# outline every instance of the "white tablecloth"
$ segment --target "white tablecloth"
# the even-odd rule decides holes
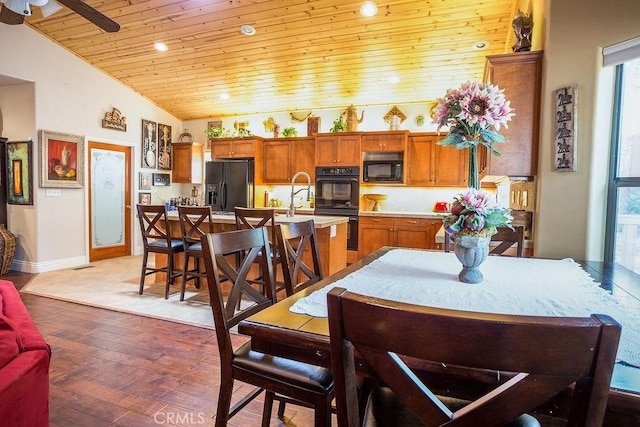
[[[626,307],[603,289],[572,259],[554,260],[491,256],[480,266],[485,280],[479,284],[465,284],[456,279],[461,266],[454,253],[435,252],[404,249],[395,249],[359,270],[297,301],[291,308],[291,312],[327,317],[326,294],[334,287],[339,286],[357,293],[398,301],[436,307],[483,312],[552,316],[570,316],[587,317],[592,314],[605,314],[611,316],[622,325],[622,337],[618,352],[618,360],[640,368],[640,314]]]

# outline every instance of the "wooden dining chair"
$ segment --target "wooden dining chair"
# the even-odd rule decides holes
[[[234,207],[234,211],[237,230],[264,227],[269,227],[270,231],[269,235],[271,248],[270,256],[275,269],[280,263],[280,255],[277,249],[276,243],[275,218],[275,209],[265,208],[248,208]],[[251,279],[251,282],[259,285],[260,289],[264,289],[264,273],[260,267],[258,277]],[[256,260],[259,266],[262,265],[261,260],[263,256],[261,252]],[[276,292],[284,288],[284,284],[282,283],[279,285],[276,284]],[[277,277],[277,274],[273,274]]]
[[[285,223],[276,225],[276,236],[283,272],[286,294],[290,296],[299,291],[323,279],[323,274],[322,270],[314,221],[312,219],[306,221],[295,223]],[[310,256],[311,265],[309,266],[305,256]]]
[[[262,423],[263,427],[269,426],[274,399],[315,408],[314,426],[331,426],[331,404],[334,386],[330,370],[304,363],[260,353],[251,349],[250,340],[235,351],[232,346],[229,330],[243,320],[275,302],[275,294],[271,285],[273,278],[273,269],[271,258],[263,256],[261,260],[266,281],[267,296],[253,288],[247,279],[247,274],[252,264],[258,260],[259,254],[271,251],[266,227],[203,235],[202,240],[205,267],[217,341],[220,355],[221,377],[215,425],[219,427],[226,426],[229,419],[265,389],[265,396]],[[250,384],[257,387],[231,407],[231,400],[235,380]],[[236,266],[234,254],[243,253],[241,264]],[[222,283],[232,284],[228,292],[223,292]]]
[[[146,276],[154,273],[163,272],[166,274],[165,286],[165,300],[169,297],[170,286],[174,279],[181,276],[183,272],[174,270],[174,255],[178,253],[184,252],[184,244],[182,239],[173,239],[170,235],[169,230],[169,224],[167,218],[167,211],[165,205],[145,205],[137,204],[137,210],[143,243],[143,255],[139,294],[142,295],[144,290]],[[149,253],[159,254],[163,254],[167,256],[167,261],[166,266],[162,267],[151,267],[147,265]]]
[[[189,280],[194,280],[196,289],[200,289],[200,278],[206,277],[206,273],[201,266],[200,261],[203,257],[201,240],[201,236],[205,234],[213,231],[212,211],[210,206],[178,206],[178,213],[181,232],[185,250],[183,267],[182,272],[182,279],[180,301],[184,301],[186,285]],[[193,263],[193,268],[189,268],[190,261]]]
[[[566,389],[572,393],[571,406],[566,414],[569,426],[602,426],[621,329],[621,325],[608,316],[595,314],[585,318],[520,316],[458,311],[401,303],[356,294],[335,287],[327,296],[332,364],[335,383],[336,406],[339,425],[345,427],[361,426],[361,416],[357,393],[355,369],[371,372],[382,384],[369,394],[362,420],[364,426],[426,425],[433,426],[540,426],[535,417],[526,414]],[[433,373],[435,366],[446,380],[461,372],[468,379],[470,372],[493,373],[493,387],[489,392],[469,393],[454,388],[450,382],[440,389]],[[427,365],[431,367],[431,376],[425,375]]]
[[[491,248],[489,254],[497,255],[501,255],[514,245],[516,245],[516,257],[523,257],[525,226],[514,226],[513,230],[506,226],[504,227],[497,227],[497,232],[491,237],[491,241],[500,242],[498,245]],[[451,238],[449,234],[445,232],[445,239],[444,246],[445,252],[450,252],[451,244]]]

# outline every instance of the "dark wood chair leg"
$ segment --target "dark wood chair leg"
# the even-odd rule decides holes
[[[142,295],[143,293],[146,275],[146,271],[148,256],[148,252],[145,250],[143,257],[142,266],[142,270],[140,282],[139,294]]]
[[[170,287],[173,277],[173,255],[171,254],[167,254],[167,269],[166,273],[165,294],[165,299],[168,299],[169,295]]]
[[[265,390],[265,394],[263,412],[262,423],[262,427],[269,427],[272,411],[272,409],[275,393],[271,391]]]

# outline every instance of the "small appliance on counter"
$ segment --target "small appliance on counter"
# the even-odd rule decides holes
[[[371,193],[373,194],[366,194],[363,196],[374,203],[372,209],[372,211],[381,211],[381,209],[380,202],[381,202],[387,199],[387,195],[385,194],[375,194]]]
[[[440,213],[444,213],[449,212],[450,208],[450,203],[448,202],[444,202],[440,201],[435,203],[433,211],[436,212]]]

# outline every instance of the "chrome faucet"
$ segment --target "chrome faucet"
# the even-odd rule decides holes
[[[296,193],[297,195],[301,191],[305,190],[304,188],[299,190],[295,191],[294,186],[296,180],[298,176],[303,175],[307,178],[307,189],[306,187],[307,194],[307,201],[311,200],[310,199],[310,195],[311,179],[309,175],[303,171],[295,173],[291,181],[291,199],[290,206],[287,212],[287,217],[293,217],[295,214],[295,206],[294,201]]]

